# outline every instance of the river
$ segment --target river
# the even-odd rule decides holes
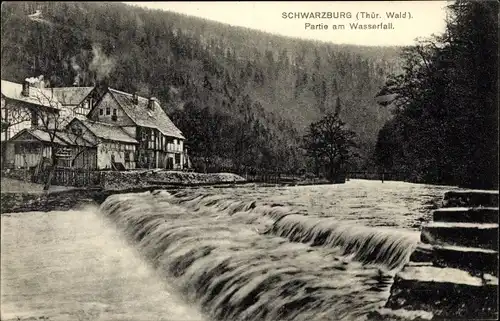
[[[2,271],[1,308],[2,320],[45,317],[49,320],[154,320],[160,321],[215,320],[277,321],[282,320],[366,320],[368,313],[383,305],[388,296],[393,276],[408,259],[419,238],[418,228],[447,191],[455,188],[385,181],[350,180],[346,184],[291,187],[202,188],[173,193],[160,192],[112,195],[99,208],[90,206],[82,210],[43,213],[37,212],[3,215],[1,220],[2,236],[1,267]]]

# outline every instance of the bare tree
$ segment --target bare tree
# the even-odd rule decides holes
[[[66,141],[63,137],[67,138],[70,134],[72,145],[80,148],[71,160],[71,166],[73,166],[77,157],[87,150],[96,147],[98,142],[91,142],[83,137],[83,132],[78,133],[68,131],[66,127],[74,118],[75,113],[73,109],[63,107],[48,91],[38,88],[35,95],[36,99],[42,107],[34,109],[31,115],[33,124],[48,135],[48,143],[50,150],[50,160],[49,173],[44,184],[44,190],[49,190],[52,179],[54,175],[58,159],[57,155],[61,147],[60,141]]]

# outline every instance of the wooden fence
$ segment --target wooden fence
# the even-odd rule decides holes
[[[374,180],[378,180],[385,181],[383,180],[400,181],[405,181],[406,174],[402,172],[379,172],[357,171],[352,171],[347,173],[347,179],[359,179]]]
[[[51,180],[51,185],[65,186],[84,187],[95,187],[101,185],[101,172],[95,170],[79,169],[71,168],[59,167],[55,169],[54,174]],[[38,172],[33,168],[32,177],[32,182],[43,184],[47,181],[50,170],[38,171]]]

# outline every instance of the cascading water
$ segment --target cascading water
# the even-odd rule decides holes
[[[418,240],[418,232],[407,232],[348,224],[332,219],[303,215],[298,211],[280,204],[261,202],[202,192],[185,191],[173,194],[162,191],[151,193],[112,195],[101,206],[101,212],[122,229],[128,238],[136,244],[139,250],[164,277],[173,279],[189,300],[199,302],[205,311],[216,320],[364,320],[367,314],[382,305],[387,298],[393,274],[408,258]]]

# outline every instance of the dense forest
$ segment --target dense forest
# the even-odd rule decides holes
[[[380,95],[396,97],[392,104],[395,116],[380,130],[375,155],[379,166],[388,171],[401,171],[405,173],[406,178],[413,181],[466,186],[480,188],[498,188],[498,8],[498,1],[457,1],[449,7],[449,17],[445,33],[417,44],[404,50],[404,73],[392,75]]]
[[[336,102],[341,101],[340,117],[357,134],[360,157],[350,165],[356,168],[370,166],[378,131],[391,116],[388,110],[377,105],[373,98],[386,81],[389,74],[399,71],[399,48],[350,46],[288,38],[164,11],[150,10],[118,3],[34,2],[2,2],[2,41],[1,45],[2,79],[20,82],[27,77],[42,75],[55,87],[77,85],[84,86],[104,84],[128,92],[136,91],[145,96],[153,95],[159,99],[168,113],[187,137],[191,155],[199,166],[210,169],[231,168],[236,171],[253,168],[294,172],[308,168],[301,140],[307,126],[333,109]],[[37,17],[27,17],[38,10],[42,13]]]

